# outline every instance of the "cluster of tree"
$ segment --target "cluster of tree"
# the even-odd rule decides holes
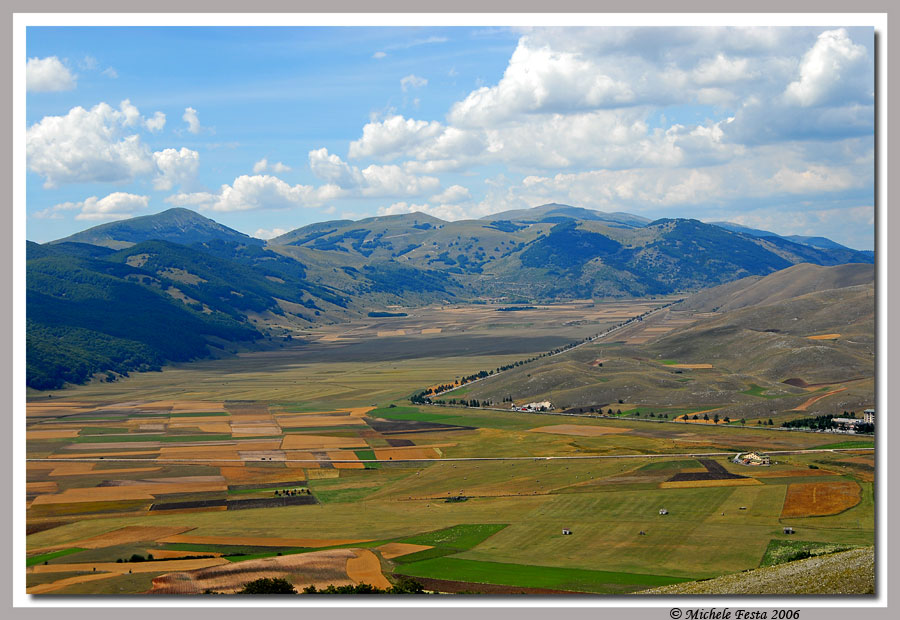
[[[827,415],[803,418],[787,421],[782,423],[782,427],[787,428],[809,428],[815,430],[826,430],[842,428],[843,424],[835,421],[835,416],[831,414]],[[852,426],[857,433],[874,433],[874,424],[858,423]]]
[[[130,558],[122,559],[124,558],[118,558],[115,563],[126,563],[130,562],[134,563],[150,561],[153,561],[154,559],[153,555],[149,552],[146,557],[136,553],[130,556]]]
[[[337,586],[330,584],[326,588],[320,589],[313,585],[308,586],[302,590],[303,594],[425,594],[424,587],[418,581],[405,577],[401,577],[398,583],[387,589],[382,589],[365,583]],[[245,584],[238,594],[297,594],[296,588],[285,578],[261,578]],[[208,590],[204,593],[212,594],[212,590]]]

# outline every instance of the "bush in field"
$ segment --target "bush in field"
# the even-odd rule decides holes
[[[284,578],[261,578],[245,584],[242,590],[237,593],[241,594],[297,594],[292,584]]]

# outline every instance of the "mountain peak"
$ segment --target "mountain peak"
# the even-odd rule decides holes
[[[230,228],[189,209],[176,207],[158,213],[102,224],[50,243],[76,242],[104,246],[116,249],[126,248],[141,242],[151,240],[161,240],[185,245],[216,240],[234,241],[246,244],[263,245],[262,241]]]

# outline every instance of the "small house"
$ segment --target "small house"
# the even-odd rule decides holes
[[[788,535],[796,533],[792,527],[784,527],[783,529],[783,533]]]
[[[668,512],[665,508],[661,508],[659,511],[659,514],[662,515],[667,515],[668,513]]]
[[[570,529],[564,528],[562,530],[562,535],[571,535],[572,533]]]

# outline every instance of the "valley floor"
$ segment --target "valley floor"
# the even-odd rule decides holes
[[[415,392],[486,369],[495,369],[593,335],[667,301],[641,303],[581,304],[502,313],[492,325],[489,307],[431,309],[412,316],[320,329],[281,349],[177,366],[112,383],[84,385],[52,394],[30,393],[27,410],[27,558],[24,585],[31,594],[232,592],[259,576],[282,576],[301,588],[366,582],[384,585],[402,575],[419,579],[430,588],[456,592],[544,592],[622,594],[728,574],[807,554],[874,544],[874,455],[872,438],[769,430],[732,423],[661,424],[627,415],[645,404],[615,402],[622,415],[565,418],[524,412],[409,404]],[[712,406],[689,400],[653,404],[654,414],[681,415]],[[772,466],[752,467],[732,463],[734,454],[753,450],[771,453]],[[598,360],[607,346],[601,339],[570,354]],[[767,401],[743,384],[733,402]],[[465,386],[446,395],[467,396]]]

